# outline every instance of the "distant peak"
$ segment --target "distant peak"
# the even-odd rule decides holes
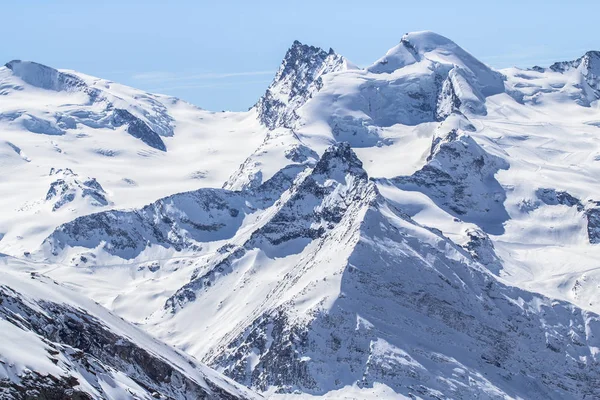
[[[18,60],[13,60],[4,65],[11,70],[13,74],[28,84],[47,90],[60,91],[76,90],[86,86],[85,82],[76,76],[68,73],[61,72],[53,68],[35,62]]]
[[[585,53],[585,56],[592,57],[600,58],[600,51],[594,50],[593,50]]]
[[[401,39],[399,44],[389,50],[384,57],[367,69],[371,72],[380,73],[390,73],[396,70],[415,63],[427,58],[426,54],[432,52],[440,53],[433,57],[437,61],[444,61],[445,58],[456,58],[461,59],[474,58],[448,38],[430,31],[419,31],[404,34]],[[453,59],[446,62],[451,65],[457,60]]]
[[[597,65],[600,61],[600,51],[591,50],[587,52],[582,56],[574,60],[570,61],[565,61],[557,62],[551,65],[549,69],[555,72],[563,73],[571,69],[579,68],[583,64],[584,68],[588,69],[593,67]]]
[[[323,59],[329,55],[335,54],[334,50],[330,48],[329,51],[326,51],[320,47],[304,44],[298,40],[294,40],[291,47],[287,51],[284,61],[290,56],[292,57],[305,56],[307,57],[316,56]]]
[[[327,52],[318,47],[307,45],[295,40],[286,53],[284,58],[274,79],[265,93],[255,106],[258,111],[260,121],[271,130],[283,126],[290,127],[296,117],[295,112],[316,92],[322,87],[322,75],[344,69],[347,65],[344,58],[336,53],[331,49]]]
[[[6,67],[9,69],[13,70],[13,65],[16,64],[23,62],[20,60],[11,60],[5,64],[5,68]]]
[[[408,43],[420,52],[426,52],[437,48],[450,46],[454,47],[458,47],[455,42],[441,35],[431,31],[418,31],[407,33],[401,37],[401,43]]]

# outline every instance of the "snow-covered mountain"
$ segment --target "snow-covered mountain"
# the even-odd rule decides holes
[[[97,78],[27,62],[11,61],[0,72],[0,189],[11,195],[1,197],[0,251],[4,252],[3,298],[1,318],[12,338],[27,333],[33,351],[22,356],[5,347],[15,367],[6,373],[11,390],[30,381],[64,391],[118,399],[122,392],[109,393],[106,384],[146,397],[154,392],[175,398],[255,396],[195,361],[190,356],[267,397],[280,398],[586,399],[599,397],[600,279],[600,162],[599,53],[590,51],[577,60],[528,69],[494,70],[448,39],[429,31],[405,34],[397,46],[367,68],[359,68],[337,53],[294,42],[270,86],[252,109],[243,113],[211,113],[166,96],[149,94]],[[146,354],[186,385],[168,385],[143,363],[110,346],[73,344],[68,320],[53,322],[60,313],[84,322],[84,330],[102,338],[123,337],[136,354]],[[54,370],[42,355],[45,347],[60,348]],[[92,367],[84,370],[69,348],[78,348]]]
[[[132,398],[143,399],[161,398],[204,399],[251,399],[260,397],[241,386],[200,364],[193,359],[158,341],[86,297],[47,277],[39,275],[29,267],[13,260],[8,256],[0,256],[2,266],[0,292],[0,322],[2,339],[0,343],[0,393],[3,399],[39,398],[44,399]]]

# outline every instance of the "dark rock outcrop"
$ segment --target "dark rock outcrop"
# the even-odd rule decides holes
[[[123,125],[127,125],[127,132],[134,137],[139,139],[148,145],[158,150],[165,151],[167,150],[165,145],[160,136],[155,132],[143,121],[132,114],[128,111],[123,109],[115,109],[113,115],[113,124],[118,127]]]
[[[444,136],[439,135],[434,137],[431,151],[425,166],[410,176],[392,178],[391,182],[404,190],[421,191],[430,197],[437,205],[451,214],[465,221],[475,223],[488,233],[496,234],[503,233],[504,229],[502,225],[509,217],[503,205],[506,195],[504,190],[494,176],[499,170],[509,168],[508,164],[502,159],[486,152],[472,137],[454,128]]]
[[[272,83],[255,106],[261,122],[270,129],[281,127],[291,128],[296,118],[296,111],[322,87],[322,75],[344,69],[345,65],[344,58],[338,55],[331,49],[327,52],[317,47],[305,45],[296,40],[287,52],[281,65]]]

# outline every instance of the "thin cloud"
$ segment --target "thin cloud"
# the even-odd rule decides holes
[[[216,79],[222,79],[238,77],[261,76],[268,75],[275,75],[274,71],[268,70],[270,71],[253,71],[231,72],[220,73],[210,72],[184,75],[163,71],[145,72],[134,74],[131,79],[148,83],[184,82],[185,81],[196,81]]]
[[[161,92],[182,89],[214,88],[217,87],[235,86],[253,84],[266,84],[272,82],[269,80],[252,80],[254,81],[231,82],[210,83],[204,84],[189,84],[172,86],[151,88],[147,91],[154,92]]]
[[[176,76],[172,73],[168,72],[154,71],[150,71],[152,72],[147,72],[137,73],[133,75],[132,74],[132,79],[136,80],[145,81],[151,81],[169,79],[173,78]]]

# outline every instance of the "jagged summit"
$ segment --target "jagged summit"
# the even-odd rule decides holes
[[[302,57],[303,55],[312,54],[318,54],[319,57],[323,58],[328,55],[335,54],[335,51],[331,48],[327,51],[317,46],[308,45],[303,43],[298,40],[294,40],[294,41],[286,53],[284,60],[284,62],[291,57],[298,56]]]
[[[363,164],[352,149],[348,142],[340,142],[331,146],[324,152],[314,169],[314,173],[331,173],[334,169],[339,168],[344,172],[362,176],[367,174],[366,173],[363,168]]]
[[[600,51],[593,50],[587,52],[582,56],[576,59],[577,60],[557,62],[551,65],[549,69],[555,72],[559,72],[563,73],[571,69],[578,68],[581,66],[586,69],[600,69]]]
[[[342,70],[348,67],[344,58],[336,53],[331,48],[328,52],[320,48],[303,44],[296,40],[287,52],[273,81],[264,94],[255,106],[258,112],[260,121],[271,130],[280,127],[291,127],[296,118],[296,110],[300,107],[316,92],[322,88],[321,75]]]

